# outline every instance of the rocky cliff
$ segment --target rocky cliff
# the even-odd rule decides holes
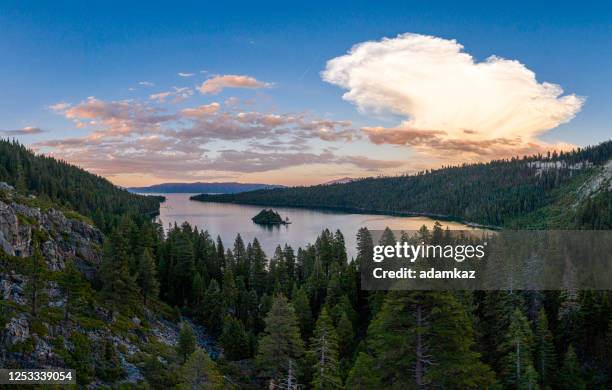
[[[36,232],[42,238],[41,251],[47,262],[49,268],[55,271],[64,269],[66,261],[72,261],[85,273],[91,276],[92,269],[96,266],[100,258],[100,249],[104,238],[100,231],[85,222],[68,218],[60,211],[53,209],[45,211],[14,202],[8,203],[0,200],[0,248],[9,256],[24,257],[31,256],[33,252],[33,236]]]
[[[75,368],[80,382],[90,388],[106,387],[120,383],[137,383],[145,380],[144,373],[151,359],[162,362],[171,360],[179,330],[177,315],[161,302],[156,305],[165,315],[145,309],[134,315],[112,315],[94,289],[88,287],[85,307],[75,311],[67,320],[64,311],[66,299],[58,285],[58,277],[71,261],[91,283],[102,257],[103,235],[98,229],[80,218],[68,218],[69,214],[53,208],[34,207],[28,200],[18,196],[10,186],[0,183],[0,367],[29,368],[53,368],[58,367]],[[28,278],[24,270],[29,257],[34,253],[35,245],[39,246],[48,270],[40,295],[45,297],[36,314],[32,313],[28,293]],[[192,323],[198,337],[198,345],[214,352],[201,327]],[[117,372],[111,376],[109,367],[114,359],[108,355],[108,344],[112,345],[116,358]],[[93,373],[83,369],[88,365],[94,368]]]

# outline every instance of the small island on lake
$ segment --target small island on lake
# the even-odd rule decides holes
[[[264,209],[251,219],[255,224],[266,225],[286,225],[292,223],[287,219],[289,218],[283,219],[279,213],[271,209]]]

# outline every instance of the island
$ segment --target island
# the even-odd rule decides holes
[[[284,219],[281,217],[279,213],[271,209],[264,209],[251,219],[255,224],[266,225],[285,225],[290,224],[288,218]]]

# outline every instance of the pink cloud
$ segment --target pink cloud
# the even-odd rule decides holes
[[[113,177],[120,175],[145,174],[158,177],[195,178],[220,172],[241,173],[263,172],[311,164],[328,164],[370,170],[399,166],[401,161],[382,161],[356,156],[336,156],[331,149],[314,150],[311,140],[336,141],[351,141],[356,133],[350,122],[316,118],[304,113],[299,114],[223,111],[220,103],[215,102],[171,112],[148,101],[129,100],[107,101],[91,97],[76,104],[62,103],[50,106],[51,110],[74,122],[76,126],[92,130],[82,137],[42,141],[31,145],[41,152],[48,153],[79,165],[98,174]],[[221,150],[207,150],[204,145],[221,141],[226,148],[229,144],[233,149]]]
[[[200,118],[209,115],[213,114],[219,111],[220,107],[221,107],[219,103],[213,102],[214,103],[199,106],[199,107],[183,109],[181,112],[184,116],[194,118]]]
[[[200,94],[217,94],[227,88],[242,88],[251,89],[268,88],[273,85],[270,83],[260,81],[252,77],[244,75],[223,75],[221,76],[216,76],[205,81],[203,83],[199,88]]]
[[[186,100],[192,96],[193,96],[193,90],[187,87],[177,88],[179,87],[173,87],[174,91],[167,91],[149,95],[149,99],[156,101],[159,103],[163,103],[169,100],[175,103],[179,103]]]

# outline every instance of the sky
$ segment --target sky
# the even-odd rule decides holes
[[[230,7],[219,2],[132,3],[120,2],[0,2],[0,136],[16,139],[37,151],[63,159],[126,187],[166,182],[233,181],[293,185],[315,184],[338,178],[404,174],[438,167],[590,145],[610,139],[609,118],[612,106],[612,6],[610,2],[497,2],[392,2],[232,2]]]

